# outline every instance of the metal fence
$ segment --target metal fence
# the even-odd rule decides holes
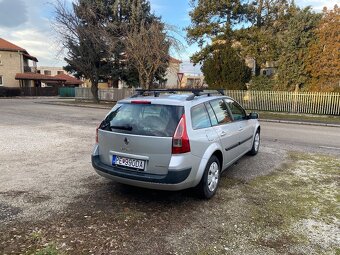
[[[98,96],[100,100],[111,101],[118,101],[124,98],[132,96],[134,93],[134,89],[130,89],[126,88],[123,89],[114,88],[110,89],[100,89],[98,92]],[[90,88],[75,88],[75,98],[78,99],[86,99],[92,100],[93,96]]]
[[[340,93],[307,92],[295,92],[273,91],[241,91],[229,90],[224,93],[236,100],[248,110],[297,113],[328,115],[336,115],[340,116]],[[128,97],[134,94],[134,89],[106,89],[104,90],[99,90],[98,94],[100,100],[115,101]],[[75,97],[79,99],[93,99],[90,88],[75,88]]]
[[[56,87],[23,87],[25,88],[20,88],[21,90],[21,95],[24,96],[57,96],[58,94],[58,88]]]
[[[75,87],[60,87],[59,90],[59,96],[64,97],[75,97]]]

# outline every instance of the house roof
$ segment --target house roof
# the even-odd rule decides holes
[[[32,56],[24,49],[2,38],[0,38],[0,51],[7,51],[14,52],[18,52],[18,51],[23,53],[23,56],[33,61],[38,62],[38,61],[36,57]]]
[[[83,83],[82,81],[76,78],[66,74],[60,74],[53,77],[57,78],[64,79],[66,80],[65,85],[79,85]]]
[[[172,63],[180,64],[183,62],[179,60],[170,56],[169,62]]]
[[[45,75],[37,73],[17,73],[15,77],[16,80],[36,80],[45,82],[49,84],[54,84],[61,83],[67,85],[79,85],[83,83],[82,81],[71,76],[64,74],[60,74],[55,76]]]
[[[66,82],[66,79],[53,76],[38,74],[40,73],[17,73],[15,77],[16,80],[35,80],[44,81],[61,82]]]

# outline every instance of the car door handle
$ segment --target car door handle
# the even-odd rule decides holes
[[[220,136],[224,136],[227,135],[227,132],[223,131],[220,133]]]
[[[238,131],[240,132],[244,130],[244,128],[239,128]]]

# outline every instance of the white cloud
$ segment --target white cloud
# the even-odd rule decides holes
[[[298,6],[302,7],[311,6],[313,9],[314,10],[318,12],[322,11],[323,7],[327,7],[329,9],[333,9],[334,5],[338,5],[340,4],[338,0],[297,0],[296,3]]]
[[[57,44],[56,35],[52,28],[52,18],[53,8],[52,4],[56,0],[30,0],[28,5],[26,4],[27,21],[18,25],[18,26],[10,28],[0,23],[0,36],[5,39],[27,50],[31,55],[36,57],[39,61],[38,65],[51,66],[63,66],[65,64],[62,58],[57,56],[60,50]],[[9,0],[1,0],[3,2]],[[21,2],[16,0],[13,2]]]

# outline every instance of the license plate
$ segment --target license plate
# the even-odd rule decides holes
[[[113,155],[112,158],[112,165],[117,165],[132,168],[140,170],[144,170],[145,168],[145,161],[143,160],[141,160],[129,158],[118,156]]]

